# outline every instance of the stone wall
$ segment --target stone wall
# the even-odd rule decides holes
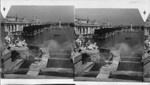
[[[2,70],[3,69],[1,69],[3,64],[1,64],[2,52],[3,46],[2,41],[3,31],[2,27],[2,23],[4,20],[3,16],[2,15],[0,11],[0,74]],[[0,78],[4,76],[2,75],[1,73]]]

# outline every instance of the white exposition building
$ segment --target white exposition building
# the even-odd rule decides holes
[[[21,18],[17,17],[7,16],[5,20],[4,21],[4,29],[5,33],[10,32],[17,35],[21,35],[22,32],[24,27],[26,26],[35,25],[40,25],[41,21],[38,19],[32,20],[30,21],[25,18]]]
[[[8,32],[13,32],[11,33],[19,32],[23,31],[23,27],[25,26],[29,26],[30,24],[30,23],[27,19],[23,18],[13,17],[9,17],[7,16],[4,22],[4,28],[5,30],[3,31]]]
[[[108,21],[106,22],[101,23],[101,22],[96,19],[95,20],[85,19],[79,18],[75,18],[75,25],[74,29],[77,35],[78,34],[86,35],[90,35],[94,34],[95,29],[107,28],[111,28],[112,27],[112,23]]]

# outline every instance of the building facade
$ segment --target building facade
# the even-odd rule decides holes
[[[114,25],[110,22],[109,21],[105,22],[101,22],[96,19],[94,20],[87,19],[75,18],[75,25],[74,29],[77,35],[78,34],[87,35],[91,35],[95,33],[93,32],[97,29],[106,28],[112,28],[113,26]]]
[[[13,33],[17,33],[20,34],[23,30],[24,27],[27,26],[31,25],[30,21],[26,20],[28,19],[23,18],[13,17],[8,17],[8,15],[4,21],[4,29],[5,33],[9,32]]]
[[[75,18],[75,25],[74,29],[76,34],[79,35],[77,34],[88,35],[92,35],[93,34],[95,29],[100,29],[101,25],[99,21],[97,20],[91,20],[87,19]]]
[[[147,20],[146,24],[145,22],[144,34],[146,36],[150,35],[150,20]]]

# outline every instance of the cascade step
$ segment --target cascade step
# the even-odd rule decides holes
[[[52,76],[56,76],[67,77],[73,77],[73,69],[65,68],[45,68],[44,70],[43,68],[39,74],[40,75]]]
[[[48,59],[47,68],[55,67],[56,68],[73,68],[73,64],[72,64],[71,60],[67,60],[55,59]]]
[[[121,61],[127,61],[140,62],[141,60],[141,58],[137,57],[130,57],[132,58],[129,57],[127,58],[121,58]]]
[[[142,61],[144,64],[145,65],[149,63],[150,63],[150,57],[147,57],[142,60]]]
[[[87,72],[93,67],[94,63],[92,62],[87,62],[85,66],[84,67],[84,72]]]
[[[127,71],[118,71],[111,73],[109,77],[110,78],[120,79],[131,80],[143,81],[143,73],[141,72]]]
[[[95,77],[96,78],[99,73],[99,71],[90,71],[88,72],[84,72],[84,75],[82,76],[87,77]]]
[[[57,53],[50,53],[51,58],[70,58],[71,55],[69,54]]]
[[[143,72],[143,64],[142,63],[138,63],[128,62],[119,62],[119,63],[117,71],[136,71]]]

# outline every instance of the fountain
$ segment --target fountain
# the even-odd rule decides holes
[[[75,75],[78,76],[95,77],[97,76],[98,78],[99,70],[102,69],[100,70],[104,69],[104,70],[108,69],[109,73],[112,71],[115,71],[117,68],[119,60],[120,59],[115,51],[110,51],[112,50],[104,48],[100,48],[95,44],[97,43],[91,43],[91,42],[89,39],[85,44],[85,42],[82,35],[81,35],[76,39],[75,44],[75,50],[76,51],[72,52],[72,58],[74,65],[75,71]]]

